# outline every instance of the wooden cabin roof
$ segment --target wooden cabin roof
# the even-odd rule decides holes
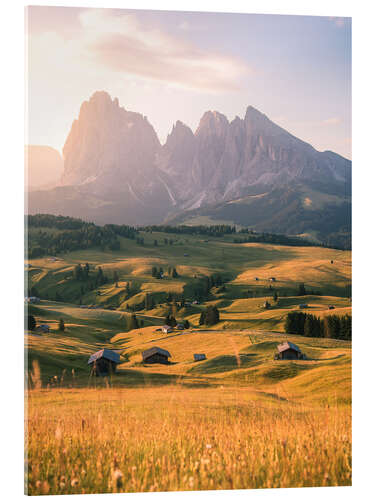
[[[142,352],[142,356],[144,360],[148,358],[157,353],[167,357],[167,358],[171,357],[171,355],[168,351],[156,346]]]
[[[285,351],[291,349],[297,352],[301,352],[299,347],[291,342],[286,341],[281,344],[278,345],[277,348],[280,353]]]
[[[101,358],[103,358],[116,363],[120,363],[120,356],[117,352],[107,349],[102,349],[91,355],[88,361],[88,365]]]
[[[200,360],[205,359],[206,359],[206,355],[203,353],[195,353],[194,355],[194,359]]]

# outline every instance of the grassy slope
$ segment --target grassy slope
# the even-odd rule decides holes
[[[28,308],[38,321],[51,325],[51,333],[25,335],[25,343],[29,348],[29,371],[37,378],[38,374],[32,362],[38,360],[44,388],[56,375],[60,389],[30,391],[27,411],[29,425],[27,485],[29,494],[49,494],[316,486],[351,485],[351,342],[283,335],[283,321],[288,311],[296,309],[301,302],[308,303],[308,311],[321,316],[332,313],[343,314],[351,311],[351,302],[345,296],[350,280],[350,253],[318,248],[298,248],[267,245],[234,245],[228,240],[193,237],[174,237],[174,246],[152,246],[155,238],[162,244],[165,235],[155,234],[145,236],[147,246],[141,247],[124,239],[120,252],[85,251],[66,254],[61,261],[33,260],[29,276],[40,291],[53,295],[59,290],[66,302],[43,301]],[[205,330],[196,327],[202,305],[184,308],[178,315],[189,319],[193,326],[190,330],[165,335],[157,331],[166,311],[165,303],[136,315],[145,321],[145,328],[126,332],[126,303],[135,304],[142,301],[147,291],[157,299],[169,292],[178,293],[195,281],[193,276],[219,272],[229,280],[226,292],[211,296],[220,309],[221,322],[213,328]],[[116,269],[120,276],[119,288],[109,284],[101,287],[101,296],[92,291],[84,294],[83,303],[98,305],[97,309],[80,308],[74,301],[81,284],[70,279],[72,268],[79,262],[101,267],[108,276]],[[104,379],[89,380],[88,356],[103,346],[120,352],[122,362],[112,380],[113,389],[102,390]],[[277,344],[286,339],[296,342],[309,359],[305,361],[274,361],[273,357]],[[155,345],[167,349],[173,356],[169,365],[142,365],[141,351]],[[152,265],[177,267],[179,279],[154,280],[150,273]],[[279,302],[266,311],[260,308],[269,292],[269,276],[275,276]],[[318,290],[327,295],[299,297],[293,295],[302,279],[308,289]],[[138,293],[124,302],[124,286],[130,280]],[[207,361],[193,362],[193,353],[206,353]],[[57,331],[60,317],[65,321],[65,332]],[[119,306],[117,310],[104,309],[112,305]],[[337,308],[333,311],[327,310],[330,303]]]
[[[154,233],[145,235],[145,246],[143,247],[130,240],[122,240],[122,249],[117,252],[102,252],[94,250],[72,252],[63,256],[61,261],[53,262],[47,258],[30,261],[31,267],[29,273],[30,284],[35,285],[40,293],[54,299],[57,293],[61,294],[66,302],[78,303],[82,285],[85,289],[82,298],[82,304],[99,304],[103,306],[114,306],[124,310],[127,303],[131,306],[143,301],[146,293],[152,294],[159,303],[166,293],[181,294],[185,287],[185,295],[189,297],[189,290],[196,277],[220,272],[227,279],[227,291],[216,298],[232,300],[249,296],[265,297],[274,295],[269,289],[269,276],[275,276],[278,281],[272,285],[280,295],[295,295],[300,282],[304,281],[306,288],[330,296],[342,297],[347,296],[351,278],[351,253],[316,247],[292,247],[258,244],[233,244],[230,237],[220,239],[206,238],[182,235],[178,236]],[[120,280],[118,289],[111,283],[100,288],[100,296],[96,291],[89,291],[85,284],[71,278],[73,268],[76,264],[89,262],[94,274],[97,266],[101,266],[105,274],[112,278],[114,270],[119,274]],[[176,267],[180,278],[159,280],[151,277],[151,266],[163,267],[164,271],[169,267]],[[128,281],[137,293],[125,301],[125,286]],[[164,245],[163,241],[166,236],[174,240],[174,245]],[[155,315],[164,314],[164,310],[154,312]],[[159,242],[159,246],[152,246],[155,239]]]
[[[125,384],[180,380],[186,383],[234,383],[267,385],[302,377],[321,369],[323,374],[345,362],[347,369],[350,365],[350,347],[344,342],[299,338],[294,339],[304,350],[315,349],[314,361],[287,364],[291,369],[281,368],[272,359],[276,343],[283,338],[283,324],[288,311],[297,310],[301,301],[308,304],[307,311],[322,316],[330,313],[345,314],[351,312],[351,301],[345,297],[350,280],[351,253],[316,247],[293,247],[259,244],[233,244],[230,237],[220,239],[183,235],[145,234],[145,247],[139,246],[133,241],[123,239],[120,252],[105,252],[94,250],[67,253],[56,263],[47,258],[30,260],[29,277],[38,289],[53,296],[58,290],[68,302],[82,285],[71,278],[71,272],[75,264],[89,262],[92,269],[100,265],[106,275],[111,276],[116,269],[120,277],[119,288],[110,283],[100,288],[100,296],[94,291],[85,293],[82,299],[83,304],[96,304],[100,309],[82,309],[76,304],[47,301],[29,308],[39,322],[49,323],[52,329],[50,334],[26,336],[31,359],[40,361],[44,382],[54,375],[60,375],[64,367],[70,374],[72,367],[83,382],[87,380],[87,358],[90,353],[104,346],[114,347],[122,351],[125,356],[117,377],[118,382]],[[178,294],[188,290],[195,276],[207,275],[218,272],[227,278],[226,291],[212,296],[212,303],[216,303],[220,310],[221,322],[210,331],[164,336],[156,331],[155,326],[162,324],[168,306],[161,304],[150,311],[141,311],[136,315],[144,321],[145,328],[131,332],[126,332],[126,304],[133,305],[141,302],[149,292],[157,301],[169,292]],[[143,367],[140,352],[153,344],[170,350],[175,363],[169,366]],[[178,268],[179,278],[158,280],[151,277],[151,266]],[[199,315],[203,305],[184,308],[178,316],[188,318],[195,329],[198,325]],[[278,279],[272,284],[281,297],[276,305],[270,298],[272,306],[268,311],[261,308],[266,296],[272,297],[273,291],[269,290],[269,279],[272,275]],[[317,290],[327,295],[299,297],[283,295],[296,291],[301,280],[307,288]],[[126,301],[124,294],[126,282],[131,282],[138,292]],[[205,362],[193,363],[192,359],[195,352],[205,352],[208,358]],[[333,350],[331,363],[317,354],[319,349]],[[65,333],[57,331],[59,318],[64,318],[66,327]],[[164,237],[175,240],[173,245],[164,245]],[[251,348],[249,333],[258,347]],[[327,310],[330,304],[336,306],[334,311]],[[118,308],[112,311],[103,308],[109,306]],[[156,238],[158,246],[152,244]]]

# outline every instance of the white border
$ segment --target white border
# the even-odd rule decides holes
[[[312,499],[318,496],[323,499],[370,498],[373,493],[372,479],[374,459],[374,372],[372,368],[375,334],[372,313],[375,292],[373,288],[374,266],[373,208],[374,172],[375,168],[373,147],[375,131],[373,123],[374,111],[374,9],[371,2],[320,0],[253,0],[249,1],[231,0],[181,0],[177,2],[164,0],[92,1],[56,1],[38,1],[36,5],[157,9],[164,10],[183,10],[338,16],[353,16],[353,137],[354,217],[353,221],[354,277],[354,448],[354,475],[352,488],[331,488],[283,490],[241,490],[226,492],[216,492],[128,494],[127,498],[173,499],[191,498],[196,495],[203,499],[214,498],[243,498]],[[0,472],[3,476],[1,482],[3,498],[11,499],[23,497],[23,310],[23,131],[24,109],[24,68],[23,13],[25,2],[14,0],[2,6],[1,26],[2,48],[1,164],[2,184],[1,208],[2,224],[1,248],[2,252],[1,293],[1,329],[3,353],[1,365],[2,394],[1,427],[3,434],[0,453]],[[103,495],[89,495],[90,499],[103,498]]]

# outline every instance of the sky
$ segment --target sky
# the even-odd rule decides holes
[[[275,15],[153,11],[34,6],[26,10],[27,77],[27,143],[52,146],[61,152],[72,123],[78,116],[80,105],[98,90],[105,90],[127,110],[138,112],[146,116],[163,144],[177,119],[181,120],[195,131],[205,110],[216,110],[226,115],[230,121],[237,116],[243,118],[249,104],[264,113],[273,121],[320,151],[331,150],[351,159],[351,18]]]

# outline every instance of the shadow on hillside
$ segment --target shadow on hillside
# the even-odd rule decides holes
[[[113,385],[132,386],[150,386],[161,385],[174,384],[181,379],[181,376],[171,374],[153,373],[147,373],[140,370],[127,369],[123,369],[116,372],[116,374],[113,378]]]
[[[274,393],[270,393],[262,391],[257,391],[257,395],[258,394],[262,396],[266,396],[265,397],[281,401],[290,401],[285,397],[283,397],[279,395]]]
[[[221,373],[238,369],[244,368],[258,364],[257,362],[254,363],[255,359],[258,355],[249,353],[251,354],[227,355],[221,355],[203,362],[201,362],[195,366],[191,367],[188,371],[188,373],[197,374],[206,374]]]

